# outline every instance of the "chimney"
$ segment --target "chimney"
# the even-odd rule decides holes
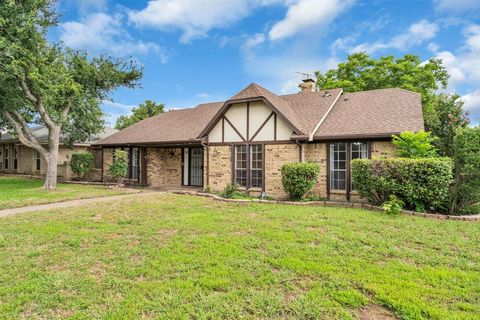
[[[302,82],[299,86],[300,90],[301,88],[301,93],[310,92],[314,92],[316,91],[316,87],[315,82],[313,79],[309,78],[302,80]]]

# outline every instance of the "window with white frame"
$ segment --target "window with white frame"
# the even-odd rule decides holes
[[[254,188],[261,188],[263,185],[263,145],[251,145],[250,148],[250,186]]]
[[[247,145],[235,145],[234,148],[234,183],[239,186],[243,187],[247,187]]]
[[[346,143],[341,142],[339,143],[331,143],[330,146],[330,190],[346,190],[346,166],[347,152]]]

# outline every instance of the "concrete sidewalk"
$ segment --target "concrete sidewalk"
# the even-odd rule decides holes
[[[91,204],[108,201],[112,201],[148,196],[164,193],[160,191],[149,191],[147,192],[143,192],[130,194],[92,198],[72,200],[61,202],[39,205],[8,209],[0,210],[0,218],[3,217],[14,215],[22,213],[40,211],[50,210],[60,208],[64,208],[73,207],[81,205]]]

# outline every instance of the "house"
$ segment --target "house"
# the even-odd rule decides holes
[[[16,136],[9,133],[5,133],[0,136],[0,173],[35,175],[44,175],[46,172],[46,164],[37,151],[21,144]],[[91,150],[91,144],[99,140],[117,132],[118,130],[111,128],[105,128],[105,130],[100,134],[91,138],[87,141],[76,143],[72,146],[66,146],[67,138],[65,135],[61,135],[60,140],[58,163],[58,177],[66,179],[70,179],[72,175],[70,165],[70,160],[73,153]],[[31,128],[32,133],[40,144],[44,145],[48,145],[48,129],[42,125]],[[101,174],[101,152],[97,152],[95,163]],[[96,180],[101,180],[101,176],[99,173]]]
[[[133,183],[154,187],[191,186],[209,188],[214,191],[221,191],[230,183],[239,185],[241,189],[258,194],[263,192],[272,197],[283,198],[287,196],[282,186],[280,170],[283,164],[290,162],[312,161],[321,165],[321,171],[318,183],[314,190],[317,195],[335,200],[349,200],[356,194],[351,182],[350,159],[393,156],[395,151],[391,142],[392,135],[405,131],[419,131],[424,129],[420,96],[416,93],[396,88],[350,93],[345,93],[340,89],[316,91],[314,81],[307,78],[301,85],[301,93],[285,95],[277,95],[256,84],[251,84],[227,101],[201,104],[194,108],[170,111],[142,121],[99,141],[94,145],[103,148],[103,179],[109,180],[107,169],[112,162],[114,149],[120,148],[128,151],[130,164],[127,178]]]

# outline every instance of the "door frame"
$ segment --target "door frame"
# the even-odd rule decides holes
[[[181,178],[181,185],[184,186],[203,187],[204,185],[204,148],[200,146],[201,147],[183,147],[181,153],[182,153],[181,170],[182,173]],[[192,149],[200,149],[202,154],[201,161],[201,185],[192,185],[191,179],[192,161]],[[185,184],[185,150],[188,150],[188,165],[186,175],[187,173],[187,184]]]

